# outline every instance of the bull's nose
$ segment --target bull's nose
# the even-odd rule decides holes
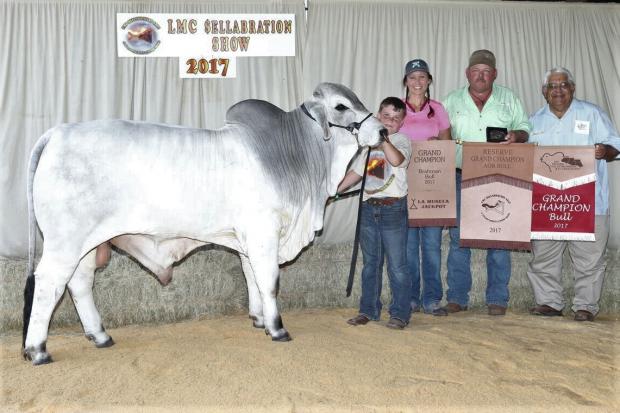
[[[388,135],[388,130],[386,128],[382,128],[379,132],[381,139],[381,141],[383,141],[387,139]]]

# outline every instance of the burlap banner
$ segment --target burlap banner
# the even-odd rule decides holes
[[[590,146],[538,146],[535,153],[533,182],[532,217],[531,238],[542,240],[571,240],[594,241],[595,219],[595,180],[596,182],[594,147]]]
[[[456,192],[454,175],[455,167],[455,145],[454,141],[431,140],[431,141],[412,142],[412,155],[408,170],[408,198],[409,226],[413,227],[434,226],[456,226],[456,202],[455,198]]]
[[[531,249],[530,235],[534,144],[464,143],[461,200],[460,245],[464,247],[498,248],[503,249]]]

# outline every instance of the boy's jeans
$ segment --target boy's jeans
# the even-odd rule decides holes
[[[408,222],[406,196],[391,205],[375,206],[363,201],[360,228],[360,243],[363,255],[362,286],[362,294],[360,302],[360,313],[364,314],[373,320],[379,320],[382,307],[381,300],[382,274],[384,256],[387,257],[388,273],[392,297],[389,309],[390,316],[408,323],[411,315],[410,299],[411,289],[411,279],[407,266],[406,244],[407,240]]]

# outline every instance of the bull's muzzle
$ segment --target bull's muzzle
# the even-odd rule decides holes
[[[381,143],[386,140],[387,140],[388,135],[388,131],[386,128],[382,128],[379,132],[380,138],[380,143]]]

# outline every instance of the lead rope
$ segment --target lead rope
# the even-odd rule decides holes
[[[370,153],[370,148],[368,148],[362,180],[361,187],[359,191],[359,197],[357,218],[355,234],[352,255],[348,280],[346,291],[346,297],[349,297],[351,294],[354,278],[358,253],[359,245],[359,239],[360,227],[362,208],[363,196],[367,173],[368,164]]]

